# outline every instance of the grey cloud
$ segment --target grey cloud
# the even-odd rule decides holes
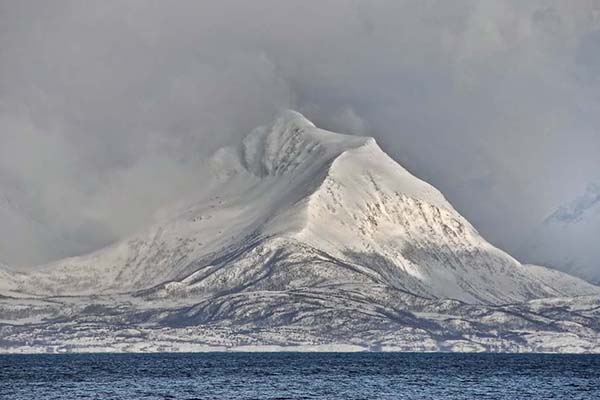
[[[155,209],[201,184],[200,161],[220,146],[237,142],[250,129],[269,120],[280,108],[297,108],[324,128],[375,136],[386,151],[417,175],[436,185],[485,236],[509,250],[518,247],[521,236],[555,208],[600,176],[597,60],[598,2],[526,1],[361,1],[287,2],[263,0],[203,2],[106,1],[0,2],[0,177],[25,188],[32,212],[63,235],[84,242],[67,250],[73,254],[120,238],[146,224]],[[25,258],[9,260],[16,263],[33,262]]]

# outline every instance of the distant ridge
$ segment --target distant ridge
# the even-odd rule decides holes
[[[600,274],[599,269],[600,261],[600,249],[597,244],[600,237],[600,183],[590,183],[584,193],[565,205],[561,206],[544,221],[540,226],[533,230],[528,239],[519,251],[519,255],[523,258],[539,264],[547,265],[595,283],[600,283]]]

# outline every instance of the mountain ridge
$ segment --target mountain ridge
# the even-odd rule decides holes
[[[361,343],[370,348],[385,342],[389,348],[418,349],[415,340],[428,340],[433,349],[486,348],[507,350],[540,348],[558,350],[569,347],[595,352],[598,328],[593,324],[595,295],[600,302],[600,288],[544,267],[523,265],[482,238],[474,227],[453,208],[436,188],[415,177],[383,152],[374,139],[337,134],[319,129],[299,113],[288,111],[280,115],[272,124],[252,130],[239,148],[222,148],[205,165],[212,179],[200,182],[197,194],[164,213],[157,223],[127,239],[88,255],[61,260],[28,274],[12,274],[0,290],[0,326],[13,347],[22,345],[21,338],[44,337],[44,343],[81,348],[80,336],[97,343],[99,332],[110,332],[112,339],[125,346],[120,325],[152,336],[192,334],[196,342],[237,344],[310,343]],[[561,320],[577,321],[562,328],[579,341],[561,341],[556,329]],[[44,326],[48,333],[60,328],[71,332],[57,337],[40,331]],[[590,314],[590,320],[580,320],[570,309]],[[561,312],[556,310],[556,298],[566,298]],[[227,339],[216,339],[220,332],[229,332]]]

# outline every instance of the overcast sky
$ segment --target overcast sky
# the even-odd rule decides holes
[[[416,175],[435,185],[490,241],[512,252],[528,231],[562,203],[581,193],[589,182],[600,179],[600,1],[578,1],[279,1],[0,1],[0,183],[38,220],[68,239],[75,238],[78,245],[64,245],[66,253],[97,247],[137,230],[160,204],[169,202],[194,185],[201,185],[200,161],[220,146],[234,143],[255,126],[269,121],[279,109],[294,107],[323,128],[376,137],[382,148]],[[40,262],[53,256],[42,249],[35,248],[12,263]]]

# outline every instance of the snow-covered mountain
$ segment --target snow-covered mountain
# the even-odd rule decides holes
[[[317,128],[300,114],[290,111],[281,116],[272,126],[255,130],[245,140],[240,150],[222,149],[208,164],[215,172],[213,182],[198,182],[207,187],[201,195],[148,230],[113,246],[90,255],[63,260],[45,267],[22,282],[19,289],[26,292],[71,295],[114,294],[167,286],[207,293],[255,288],[271,290],[346,283],[377,282],[424,297],[458,299],[463,301],[487,303],[515,302],[535,298],[569,294],[540,281],[514,259],[485,241],[465,219],[459,215],[436,189],[413,176],[384,153],[373,139],[332,133]],[[192,288],[183,283],[194,280]]]
[[[537,263],[550,266],[573,275],[582,277],[592,282],[600,283],[600,249],[598,245],[598,238],[600,238],[600,183],[591,183],[587,188],[584,194],[565,205],[560,207],[542,223],[540,227],[536,228],[521,250],[522,258]]]
[[[180,342],[183,335],[197,345],[236,347],[247,345],[337,345],[351,343],[370,348],[420,349],[425,339],[428,349],[573,350],[598,351],[598,324],[594,313],[585,321],[567,309],[586,308],[596,297],[573,301],[572,296],[600,296],[600,288],[573,277],[541,267],[524,265],[487,242],[433,187],[413,176],[378,148],[375,139],[337,134],[319,129],[300,114],[288,110],[268,126],[257,128],[246,137],[240,148],[222,148],[205,166],[211,178],[198,182],[198,194],[166,212],[157,224],[133,237],[89,255],[62,260],[25,275],[5,272],[0,290],[6,297],[0,304],[0,319],[11,323],[0,330],[11,349],[36,336],[38,347],[52,343],[53,348],[86,348],[79,338],[101,347],[108,336],[123,345],[123,329],[133,330],[132,347],[113,346],[109,349],[139,349],[146,342],[154,350],[169,337]],[[537,299],[560,298],[566,305],[557,313],[554,301]],[[556,332],[569,332],[569,341]],[[544,333],[531,336],[534,328]],[[59,337],[44,333],[60,331]]]

